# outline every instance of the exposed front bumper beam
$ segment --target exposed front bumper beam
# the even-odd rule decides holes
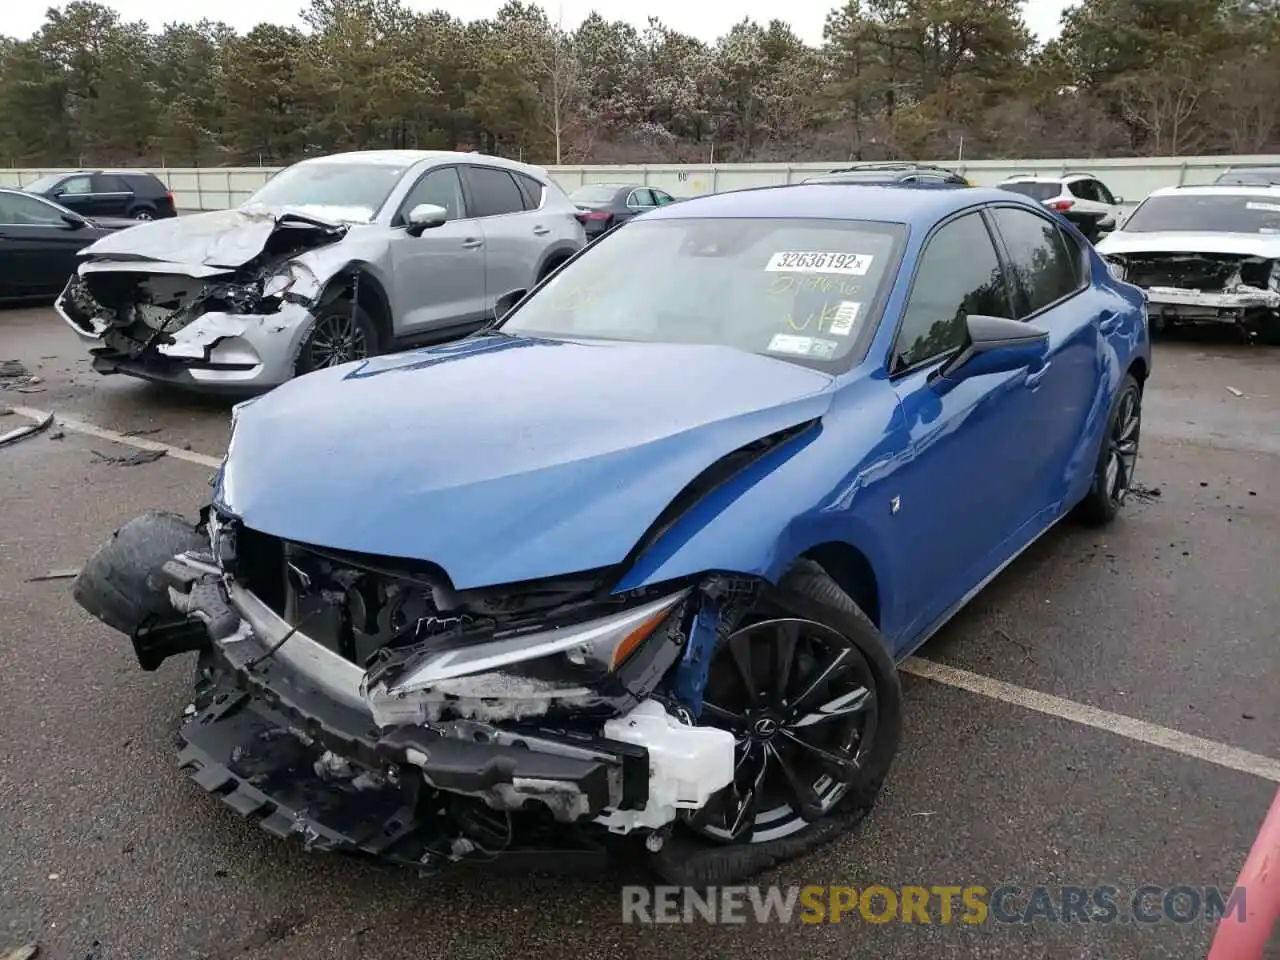
[[[1205,322],[1237,323],[1247,314],[1261,310],[1280,310],[1280,292],[1252,288],[1238,292],[1205,292],[1167,287],[1151,287],[1146,289],[1148,304],[1148,315],[1154,319],[1172,319]]]

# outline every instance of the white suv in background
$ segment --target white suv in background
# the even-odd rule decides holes
[[[1101,234],[1113,229],[1123,215],[1123,198],[1115,196],[1095,175],[1084,172],[1069,172],[1060,176],[1016,175],[1007,178],[996,186],[1003,189],[1019,193],[1041,202],[1070,220],[1091,240],[1096,241]]]

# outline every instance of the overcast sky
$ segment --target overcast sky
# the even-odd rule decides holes
[[[836,0],[793,0],[783,5],[774,0],[739,0],[722,4],[695,0],[542,0],[552,19],[562,18],[566,27],[573,27],[593,9],[609,20],[623,19],[643,27],[648,16],[656,16],[671,27],[712,43],[737,20],[748,16],[762,23],[781,15],[806,42],[820,43],[824,21]],[[304,0],[103,0],[128,20],[142,19],[156,29],[169,21],[221,20],[242,32],[263,21],[285,24],[295,23]],[[0,19],[0,33],[26,38],[39,28],[49,3],[38,0],[0,0],[6,11]],[[1057,34],[1060,16],[1072,0],[1026,0],[1025,17],[1029,27],[1041,41]],[[466,20],[491,16],[502,4],[502,0],[406,0],[409,6],[423,10],[444,9]]]

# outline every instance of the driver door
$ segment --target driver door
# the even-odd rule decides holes
[[[1005,559],[1009,539],[1022,524],[1044,456],[1038,438],[1021,430],[1027,400],[1026,369],[963,378],[951,391],[939,392],[929,381],[930,375],[962,347],[968,314],[1015,317],[1010,287],[983,214],[974,210],[944,223],[925,242],[891,355],[889,373],[904,421],[904,464],[890,478],[896,512],[889,528],[898,543],[924,545],[901,553],[910,563],[895,574],[906,587],[899,621],[907,625],[901,636],[915,637],[949,611]]]
[[[419,337],[456,326],[479,323],[485,320],[485,248],[483,228],[467,209],[457,167],[436,167],[425,172],[407,195],[392,221],[393,237],[390,242],[392,266],[394,332],[397,338]],[[449,221],[415,236],[408,232],[408,217],[413,208],[424,203],[445,207]]]
[[[14,192],[0,192],[0,285],[5,296],[22,297],[59,293],[75,270],[78,251],[93,239],[84,226],[78,229],[67,222],[57,208],[34,197]]]

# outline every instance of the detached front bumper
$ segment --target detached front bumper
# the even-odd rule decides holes
[[[202,787],[276,835],[300,834],[313,848],[360,851],[432,870],[465,858],[475,849],[546,853],[551,848],[588,849],[614,835],[659,830],[685,811],[702,809],[733,780],[735,737],[722,729],[687,725],[646,694],[680,652],[667,656],[670,637],[654,635],[659,654],[645,669],[643,696],[619,697],[627,709],[611,711],[598,691],[531,680],[507,671],[516,661],[574,649],[626,624],[676,615],[687,597],[664,598],[575,627],[520,637],[521,647],[495,640],[430,653],[407,666],[390,686],[306,635],[220,571],[208,557],[185,553],[165,564],[162,576],[177,616],[165,624],[148,624],[132,635],[140,665],[151,670],[173,652],[201,651],[197,699],[181,730],[181,763]],[[449,705],[449,719],[433,719],[440,705]]]
[[[145,346],[99,319],[80,315],[67,304],[65,292],[55,301],[55,310],[80,339],[91,345],[94,369],[103,374],[118,373],[152,381],[205,390],[264,390],[279,385],[292,377],[298,353],[315,320],[308,308],[285,301],[277,312],[263,315],[209,312],[167,336],[170,342]]]
[[[1235,292],[1204,292],[1171,287],[1152,286],[1146,289],[1148,300],[1148,315],[1154,319],[1172,319],[1199,322],[1235,323],[1260,310],[1280,310],[1280,292],[1258,289]]]

